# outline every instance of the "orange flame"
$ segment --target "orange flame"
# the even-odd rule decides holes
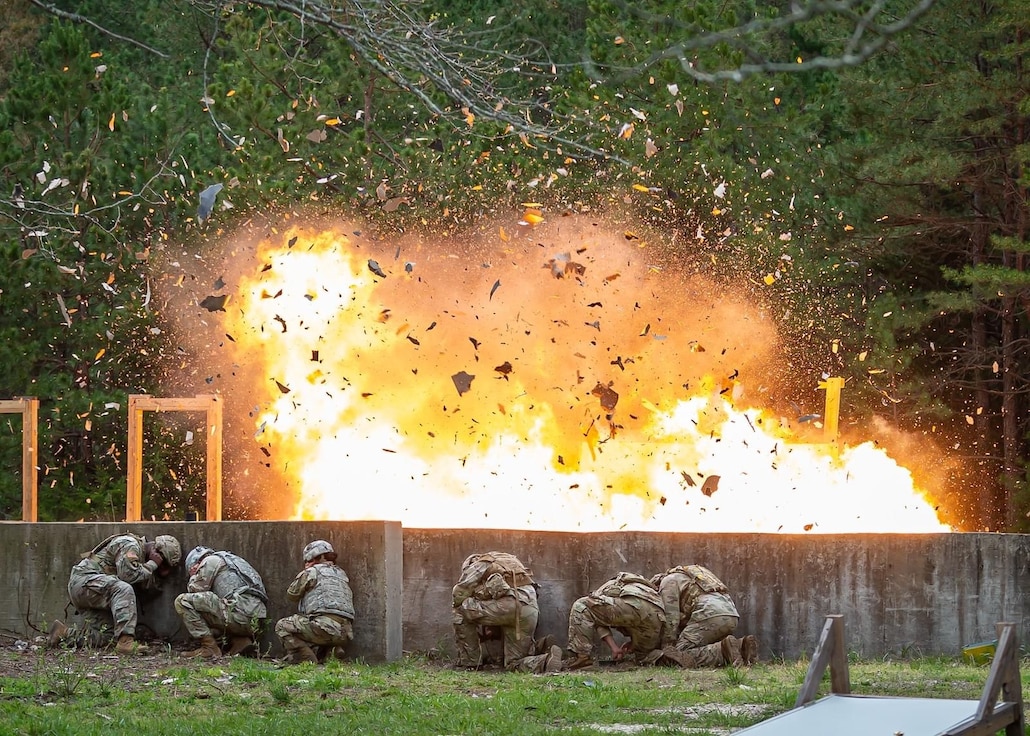
[[[299,488],[292,516],[303,519],[397,519],[412,527],[520,528],[569,531],[634,530],[709,532],[946,532],[909,472],[872,444],[837,448],[805,441],[792,423],[768,408],[780,348],[774,326],[761,310],[683,269],[654,246],[569,219],[540,220],[531,226],[509,223],[474,246],[441,238],[374,241],[351,228],[293,229],[257,244],[257,266],[244,275],[224,319],[237,359],[254,369],[255,438],[291,487]]]

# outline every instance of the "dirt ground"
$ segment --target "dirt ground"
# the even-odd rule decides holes
[[[137,685],[145,685],[170,667],[180,668],[193,666],[202,667],[211,664],[205,660],[182,659],[180,654],[193,647],[187,643],[171,646],[162,642],[156,642],[131,656],[116,655],[113,649],[69,648],[48,649],[45,645],[45,636],[36,636],[31,642],[0,631],[0,678],[36,679],[51,678],[58,672],[81,672],[86,677],[102,676],[112,682],[118,682],[129,689]]]

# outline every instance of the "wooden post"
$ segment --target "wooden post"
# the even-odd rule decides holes
[[[12,400],[0,400],[0,413],[22,413],[22,419],[22,521],[38,522],[38,411],[39,399],[32,397],[20,397]]]
[[[818,384],[818,388],[826,390],[824,417],[824,438],[826,442],[834,443],[838,441],[839,427],[840,396],[844,383],[843,377],[832,377]]]
[[[148,410],[155,411],[202,411],[206,413],[206,427],[205,434],[207,458],[206,499],[206,521],[220,521],[222,512],[221,485],[222,461],[222,410],[221,399],[216,395],[199,395],[194,398],[155,398],[149,395],[130,395],[128,415],[128,456],[126,511],[126,521],[139,521],[142,517],[143,413]]]

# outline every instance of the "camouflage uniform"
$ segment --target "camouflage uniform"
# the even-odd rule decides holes
[[[640,659],[659,647],[665,622],[665,615],[660,597],[645,579],[632,573],[621,572],[589,595],[578,599],[572,606],[569,617],[568,650],[581,657],[589,656],[594,646],[594,633],[601,639],[610,635],[613,628],[631,639],[633,653]]]
[[[159,585],[159,577],[155,575],[159,563],[148,560],[144,549],[145,539],[132,534],[114,535],[99,545],[72,568],[68,585],[69,599],[77,610],[83,613],[85,621],[82,633],[89,644],[99,646],[111,637],[135,636],[138,614],[135,588],[156,589]]]
[[[291,643],[296,641],[309,647],[314,646],[342,647],[352,640],[354,611],[353,596],[348,577],[344,570],[333,563],[326,561],[307,567],[298,574],[287,590],[287,598],[291,601],[299,601],[297,614],[280,619],[276,624],[275,631],[289,652],[292,648]]]
[[[688,565],[671,568],[656,581],[663,602],[667,624],[663,643],[663,647],[672,647],[690,656],[680,662],[687,667],[718,667],[735,663],[726,659],[734,657],[721,643],[736,630],[739,616],[726,586],[708,569],[700,565]]]
[[[479,667],[483,657],[479,633],[482,627],[496,627],[502,630],[504,666],[508,671],[544,672],[547,664],[548,653],[533,654],[535,631],[539,614],[536,587],[531,574],[515,556],[504,552],[490,552],[471,556],[465,560],[459,580],[452,590],[453,624],[459,667]]]
[[[175,609],[182,619],[189,634],[196,639],[214,635],[212,629],[233,636],[253,637],[267,616],[265,591],[260,577],[253,581],[246,580],[238,564],[230,564],[235,556],[221,552],[213,552],[203,557],[196,572],[188,579],[187,592],[177,596],[174,602]]]

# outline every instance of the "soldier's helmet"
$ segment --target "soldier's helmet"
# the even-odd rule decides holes
[[[335,555],[334,549],[328,541],[322,540],[315,540],[306,545],[303,551],[303,559],[305,563],[309,562],[323,555]]]
[[[182,558],[181,547],[179,542],[174,536],[168,535],[158,535],[155,540],[154,549],[162,555],[169,566],[174,567],[178,565]]]
[[[462,564],[461,569],[464,570],[479,560],[482,555],[478,553],[476,553],[468,556]]]
[[[211,548],[203,546],[195,546],[187,555],[185,561],[185,566],[188,571],[190,569],[195,565],[199,563],[202,559],[213,552]]]

